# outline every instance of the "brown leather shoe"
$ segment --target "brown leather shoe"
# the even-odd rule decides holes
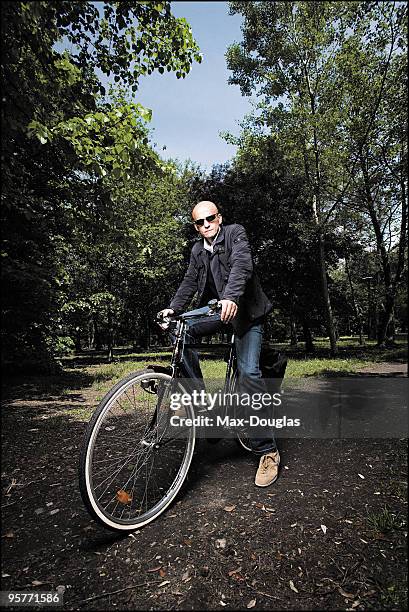
[[[275,482],[278,476],[278,470],[280,462],[280,455],[278,450],[268,453],[262,456],[261,456],[258,469],[256,474],[255,481],[256,486],[262,487],[266,487]]]

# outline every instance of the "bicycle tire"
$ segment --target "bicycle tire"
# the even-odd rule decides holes
[[[174,500],[187,476],[195,446],[195,426],[188,427],[177,437],[173,433],[166,436],[170,416],[169,399],[165,394],[172,390],[184,391],[180,383],[167,374],[147,369],[132,373],[117,383],[103,398],[93,414],[85,433],[80,455],[79,468],[79,487],[84,504],[91,516],[100,524],[113,531],[131,532],[155,520]],[[192,405],[183,406],[185,417],[194,418]]]

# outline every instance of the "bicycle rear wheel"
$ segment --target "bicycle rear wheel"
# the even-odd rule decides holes
[[[192,459],[195,443],[195,426],[169,429],[169,418],[174,413],[170,408],[170,395],[175,392],[184,393],[180,383],[169,375],[148,370],[143,370],[130,375],[115,385],[99,404],[87,428],[81,452],[79,468],[80,491],[85,505],[92,517],[107,528],[116,531],[132,531],[154,520],[165,510],[176,496],[185,479]],[[193,407],[189,405],[178,410],[178,415],[193,419]]]

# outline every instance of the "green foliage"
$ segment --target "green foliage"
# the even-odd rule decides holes
[[[175,71],[178,78],[186,76],[193,61],[201,61],[201,56],[186,20],[175,18],[170,11],[170,3],[135,2],[104,3],[100,6],[91,3],[32,2],[14,4],[6,3],[6,19],[18,22],[30,35],[41,53],[35,53],[39,80],[42,86],[48,86],[52,72],[53,86],[61,90],[68,86],[78,93],[85,78],[93,103],[85,115],[80,104],[73,103],[68,113],[50,113],[40,106],[35,109],[31,120],[26,124],[28,135],[36,137],[43,146],[52,140],[59,144],[61,137],[72,146],[79,163],[88,171],[92,170],[102,177],[112,173],[115,178],[129,178],[131,153],[145,143],[138,128],[141,120],[150,121],[152,111],[126,99],[114,100],[112,86],[107,100],[103,101],[106,91],[100,75],[107,77],[119,90],[136,92],[140,76],[154,72]],[[63,40],[70,47],[70,51],[58,52]],[[47,31],[45,42],[38,39]]]
[[[316,234],[320,242],[320,258],[323,299],[326,305],[329,330],[331,326],[330,301],[337,297],[331,286],[331,254],[326,248],[334,235],[339,236],[347,256],[357,234],[361,247],[378,253],[377,274],[381,273],[383,285],[377,306],[382,313],[378,330],[378,340],[381,344],[392,319],[396,296],[402,283],[406,260],[407,230],[407,141],[405,136],[407,120],[407,6],[404,2],[230,2],[230,12],[243,14],[243,40],[230,46],[226,54],[228,67],[232,70],[231,83],[239,85],[243,94],[257,93],[259,114],[246,118],[244,136],[250,130],[258,134],[263,131],[276,139],[292,172],[304,178],[304,198],[310,205],[309,217],[316,225]],[[328,298],[324,280],[330,273]],[[251,155],[256,158],[254,147]]]
[[[74,352],[75,348],[75,343],[70,336],[58,336],[56,340],[55,347],[55,355],[58,357],[68,355]]]
[[[125,197],[126,183],[147,185],[147,177],[156,172],[175,184],[174,172],[151,150],[146,123],[151,119],[151,111],[129,97],[135,92],[141,75],[172,70],[181,78],[188,73],[192,62],[202,59],[186,20],[172,17],[169,2],[74,3],[72,2],[2,2],[3,61],[1,71],[4,95],[2,109],[3,161],[2,222],[5,238],[2,251],[3,321],[3,360],[9,367],[53,367],[53,357],[62,354],[65,336],[71,337],[79,349],[84,336],[93,339],[92,322],[108,330],[111,337],[116,327],[114,321],[124,309],[124,301],[130,286],[121,282],[127,276],[138,241],[132,232],[141,198]],[[145,277],[151,275],[156,262],[146,264]],[[106,76],[111,81],[107,92],[102,81]],[[148,260],[149,249],[142,255]],[[127,309],[133,309],[129,298]]]
[[[70,289],[67,301],[62,308],[63,324],[70,334],[77,332],[77,343],[79,347],[100,340],[101,345],[106,343],[107,333],[111,330],[115,338],[134,338],[139,341],[139,336],[147,334],[146,323],[152,324],[157,311],[165,306],[176,288],[175,284],[183,262],[184,243],[181,224],[177,219],[180,203],[186,196],[185,180],[176,167],[162,168],[154,166],[150,171],[131,178],[125,185],[111,180],[107,203],[109,216],[102,217],[96,227],[93,218],[95,212],[89,217],[85,214],[80,222],[77,218],[75,240],[64,264],[70,278]],[[94,200],[106,198],[104,185],[94,185]]]

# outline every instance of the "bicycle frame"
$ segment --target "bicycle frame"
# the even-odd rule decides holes
[[[170,367],[172,372],[172,378],[184,378],[183,373],[183,360],[185,347],[190,346],[195,349],[197,345],[190,345],[186,344],[186,335],[188,327],[187,317],[177,319],[177,324],[175,332],[175,339]],[[229,346],[229,355],[227,363],[224,385],[224,391],[227,392],[231,390],[231,382],[237,369],[237,362],[234,341],[235,337],[233,333]],[[192,315],[188,318],[195,318]]]

